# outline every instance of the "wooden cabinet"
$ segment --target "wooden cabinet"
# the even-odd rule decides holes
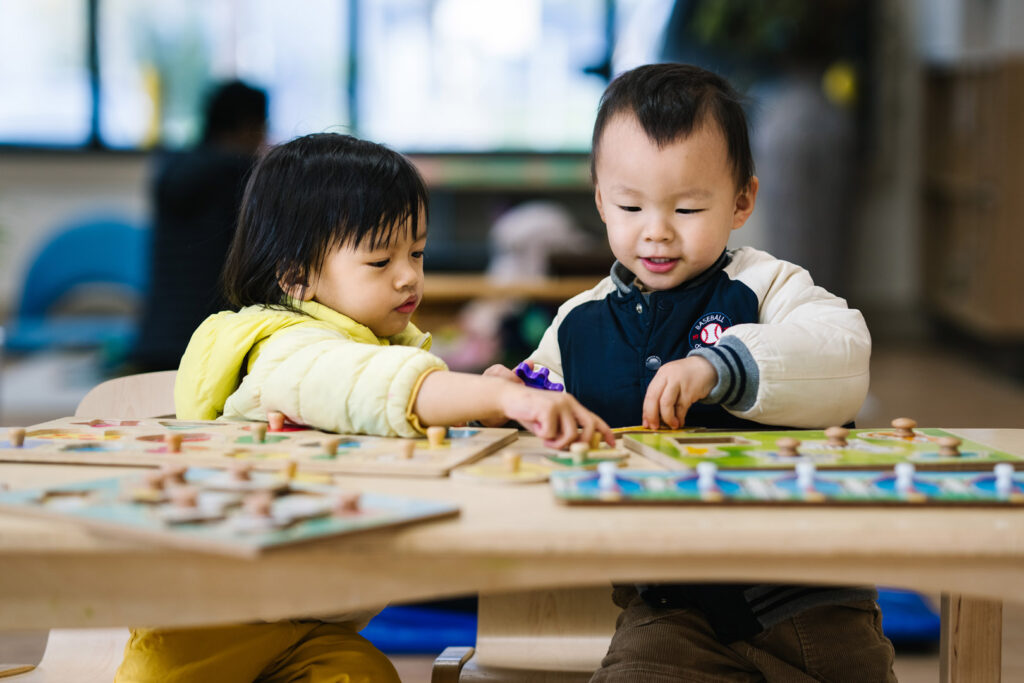
[[[996,343],[1024,341],[1024,60],[930,68],[926,73],[922,230],[926,303],[930,313],[981,340]]]

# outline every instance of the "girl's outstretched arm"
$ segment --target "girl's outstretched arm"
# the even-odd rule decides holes
[[[585,408],[570,394],[530,388],[503,379],[445,371],[435,371],[424,377],[412,409],[423,425],[450,425],[472,420],[488,421],[515,420],[544,440],[546,446],[560,449],[575,441],[589,442],[592,434],[598,431],[609,445],[614,446],[614,437],[608,425],[599,417]]]

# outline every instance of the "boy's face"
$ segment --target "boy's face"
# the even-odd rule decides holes
[[[660,148],[650,140],[632,114],[617,116],[610,120],[602,134],[595,164],[595,198],[598,210],[607,228],[609,242],[614,256],[652,290],[670,289],[694,277],[712,265],[726,247],[731,231],[742,226],[753,210],[758,186],[756,176],[745,189],[737,190],[725,138],[717,124],[709,122],[685,137]]]
[[[413,241],[410,229],[396,231],[391,245],[371,250],[365,242],[356,248],[348,244],[328,255],[321,271],[304,294],[304,298],[314,300],[368,327],[379,337],[392,336],[404,330],[422,299],[423,287],[423,251],[425,247],[426,233],[425,228],[420,231],[420,238]],[[419,225],[425,226],[425,216],[421,214]]]

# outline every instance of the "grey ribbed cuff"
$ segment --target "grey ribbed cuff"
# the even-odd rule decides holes
[[[759,372],[755,361],[744,343],[734,336],[727,335],[721,338],[717,344],[698,348],[691,351],[688,356],[695,355],[704,358],[710,362],[718,374],[718,381],[709,394],[701,403],[718,404],[739,412],[749,410],[756,402],[759,380]]]

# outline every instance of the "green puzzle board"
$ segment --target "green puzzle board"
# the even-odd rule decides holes
[[[801,460],[810,460],[823,469],[865,469],[891,466],[904,461],[912,462],[918,470],[943,469],[990,468],[998,462],[1021,463],[1023,458],[965,438],[953,432],[935,428],[916,429],[913,440],[898,436],[893,429],[851,429],[845,449],[828,446],[823,430],[759,431],[738,432],[695,430],[624,433],[621,441],[625,447],[671,469],[693,468],[701,461],[712,461],[721,469],[767,469],[790,468]],[[937,440],[945,435],[962,439],[959,458],[939,457]],[[797,458],[778,456],[775,443],[784,436],[800,440]]]

